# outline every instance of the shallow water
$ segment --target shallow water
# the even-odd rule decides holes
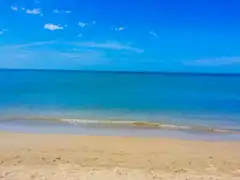
[[[181,133],[193,136],[199,136],[199,134],[209,136],[227,136],[226,131],[231,134],[227,137],[239,136],[240,128],[240,75],[217,75],[183,74],[131,73],[97,72],[59,71],[10,70],[0,70],[0,129],[4,129],[18,128],[27,130],[30,124],[32,129],[52,132],[61,130],[62,133],[76,131],[87,133],[100,131],[126,134],[133,133],[145,135],[150,134],[167,135],[169,136]]]

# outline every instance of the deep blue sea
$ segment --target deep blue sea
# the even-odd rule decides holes
[[[147,129],[147,132],[161,133],[166,130],[171,131],[178,131],[182,130],[194,133],[203,132],[215,134],[223,131],[239,137],[240,129],[240,75],[222,75],[159,73],[138,73],[116,72],[94,72],[72,71],[30,70],[0,70],[0,130],[19,129],[30,126],[38,128],[41,127],[49,132],[56,127],[61,127],[61,132],[71,127],[71,131],[77,132],[80,129],[86,133],[93,129],[110,128],[115,132],[121,129],[130,129],[130,131],[138,129]]]

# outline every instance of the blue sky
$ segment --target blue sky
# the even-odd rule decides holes
[[[0,68],[68,69],[81,70],[113,70],[136,71],[156,71],[224,73],[240,73],[240,2],[236,0],[221,0],[215,1],[203,0],[199,1],[173,0],[149,0],[145,1],[115,0],[70,0],[66,1],[54,0],[0,0]]]

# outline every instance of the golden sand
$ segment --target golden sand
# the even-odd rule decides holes
[[[75,180],[83,180],[87,179],[92,180],[118,180],[122,179],[126,180],[175,179],[181,180],[192,179],[201,180],[208,179],[214,180],[218,179],[235,180],[240,180],[240,142],[217,142],[177,140],[173,139],[151,138],[117,137],[84,136],[72,135],[23,134],[11,133],[0,133],[0,179],[13,180],[43,179],[58,180],[68,179]]]

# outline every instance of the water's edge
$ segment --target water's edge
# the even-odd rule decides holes
[[[123,136],[155,137],[176,138],[184,139],[205,140],[215,140],[240,141],[240,131],[235,130],[223,129],[212,128],[205,126],[187,126],[171,124],[161,124],[157,122],[145,122],[141,121],[121,120],[107,120],[75,119],[77,118],[72,119],[59,117],[32,117],[6,117],[0,119],[0,131],[16,132],[29,133],[48,133],[53,134],[57,133],[66,134],[93,135]]]

